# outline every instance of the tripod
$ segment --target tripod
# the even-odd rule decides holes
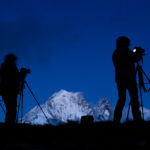
[[[140,96],[141,104],[142,116],[143,122],[144,120],[144,113],[143,104],[142,89],[145,91],[143,92],[147,91],[145,87],[144,81],[143,78],[143,74],[145,76],[149,83],[147,84],[150,84],[150,80],[144,71],[142,67],[143,66],[138,63],[140,62],[137,63],[136,72],[138,72],[138,76],[139,86]],[[127,114],[126,121],[128,121],[129,114],[131,105],[131,103],[130,101]],[[150,89],[148,90],[149,92],[150,90]]]
[[[0,107],[1,107],[3,112],[4,112],[5,115],[6,113],[6,112],[2,104],[1,103],[2,100],[0,100]]]
[[[16,116],[18,122],[18,117],[20,105],[21,103],[21,122],[22,124],[23,112],[23,99],[24,93],[23,95],[23,90],[25,86],[26,85],[30,92],[33,97],[41,110],[47,121],[48,124],[49,122],[48,117],[46,115],[43,110],[38,101],[34,95],[31,89],[26,81],[24,80],[21,85],[21,89],[19,94],[20,94],[18,106],[17,117]]]

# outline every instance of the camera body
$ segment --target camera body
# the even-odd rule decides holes
[[[136,59],[137,62],[142,61],[143,64],[143,56],[145,56],[145,49],[144,49],[140,47],[134,47],[133,52],[137,60]]]
[[[30,69],[22,68],[20,70],[20,77],[21,81],[25,81],[24,80],[26,77],[26,75],[31,73]]]
[[[133,52],[134,53],[139,57],[145,56],[145,49],[144,49],[140,47],[134,47]]]
[[[20,72],[23,74],[30,74],[31,73],[30,69],[22,68],[21,67]]]

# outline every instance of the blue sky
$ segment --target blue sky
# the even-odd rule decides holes
[[[150,61],[150,2],[147,0],[125,0],[127,1],[119,0],[72,0],[21,0],[0,0],[0,63],[4,60],[4,56],[10,53],[15,53],[18,57],[18,68],[25,67],[31,69],[31,74],[28,75],[26,79],[38,100],[42,105],[53,93],[63,89],[75,92],[77,91],[82,92],[84,97],[90,104],[95,105],[100,98],[108,98],[113,108],[117,101],[117,91],[115,83],[115,72],[112,60],[112,54],[115,48],[116,38],[122,35],[129,37],[131,41],[131,49],[135,46],[140,46],[146,49],[146,55],[144,58],[143,68],[148,75],[150,75],[150,71],[149,67]],[[36,105],[36,103],[26,88],[24,91],[24,114]],[[150,93],[143,93],[144,103],[145,107],[150,108]],[[129,98],[128,97],[127,103],[128,105]],[[2,115],[2,112],[0,108],[0,112]]]

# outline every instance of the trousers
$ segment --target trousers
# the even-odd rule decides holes
[[[114,115],[114,122],[120,123],[121,118],[122,116],[122,112],[125,104],[126,98],[126,93],[127,89],[129,91],[130,101],[131,106],[132,110],[133,117],[135,121],[140,121],[142,120],[141,113],[139,107],[140,109],[140,105],[138,99],[138,90],[136,80],[131,80],[131,81],[119,83],[117,83],[118,92],[118,96],[119,98],[115,108]]]
[[[9,93],[2,95],[2,97],[4,101],[6,109],[6,111],[5,122],[9,124],[13,124],[16,123],[16,114],[17,100],[17,94],[12,93]]]

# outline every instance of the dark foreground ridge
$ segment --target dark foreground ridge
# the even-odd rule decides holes
[[[65,125],[56,126],[45,125],[47,126],[39,126],[23,124],[19,124],[12,126],[8,126],[4,124],[0,124],[0,150],[8,150],[12,149],[23,150],[80,150],[92,150],[96,149],[102,150],[113,149],[126,150],[130,149],[141,150],[150,149],[150,122],[146,122],[138,124],[131,122],[125,123],[120,125],[116,125],[111,122],[106,122],[104,123],[96,123],[88,125],[82,124],[82,125],[75,123],[69,123]]]

